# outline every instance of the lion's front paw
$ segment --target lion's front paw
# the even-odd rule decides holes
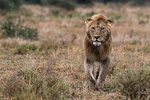
[[[97,82],[95,85],[95,90],[99,91],[100,90],[101,90],[103,85],[102,82]]]

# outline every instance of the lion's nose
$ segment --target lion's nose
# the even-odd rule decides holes
[[[95,40],[96,39],[100,38],[100,36],[98,35],[94,35]]]

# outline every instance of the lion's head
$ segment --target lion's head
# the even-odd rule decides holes
[[[112,26],[114,22],[111,20],[109,20],[104,16],[100,14],[92,16],[92,18],[85,19],[87,20],[85,22],[87,26],[87,36],[90,42],[93,42],[91,43],[95,46],[98,46],[107,41],[108,41],[109,38],[111,34],[111,24]]]

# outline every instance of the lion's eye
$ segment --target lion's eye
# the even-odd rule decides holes
[[[100,28],[100,32],[101,30],[103,33],[104,29],[105,28]]]
[[[92,27],[92,32],[96,31],[95,30],[95,27]]]

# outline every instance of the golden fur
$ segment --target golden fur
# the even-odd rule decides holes
[[[108,20],[104,15],[100,14],[96,15],[95,15],[85,21],[87,27],[86,29],[86,33],[84,39],[84,53],[85,58],[84,65],[86,73],[86,79],[91,77],[91,78],[95,84],[99,84],[103,82],[101,81],[104,81],[106,76],[110,60],[110,56],[112,47],[111,27],[111,26],[113,23],[113,21],[112,20]],[[94,62],[96,62],[97,60],[100,64],[99,71],[98,69],[96,77],[95,79],[94,72]],[[102,69],[101,67],[102,65]]]
[[[85,56],[89,58],[89,60],[95,61],[96,60],[101,60],[105,59],[105,58],[110,56],[112,43],[111,33],[111,29],[110,24],[108,24],[106,17],[103,15],[99,15],[101,14],[97,15],[92,16],[92,17],[88,23],[86,19],[86,21],[87,27],[85,36],[84,41],[84,46]],[[90,25],[95,21],[104,21],[102,22],[106,23],[108,29],[107,30],[109,31],[110,35],[108,38],[108,40],[103,42],[102,46],[97,47],[93,46],[91,42],[88,34],[92,34],[90,33],[88,33],[88,32],[90,28]]]

